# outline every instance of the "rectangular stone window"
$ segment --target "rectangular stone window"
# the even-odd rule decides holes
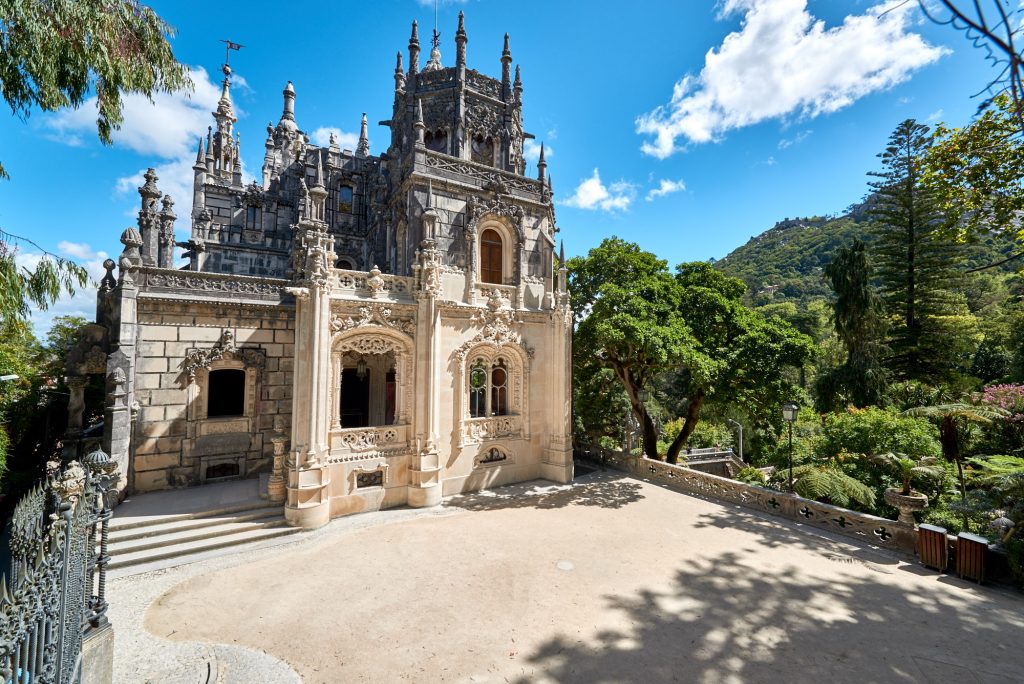
[[[211,370],[208,381],[207,417],[239,417],[244,415],[245,405],[246,373],[243,369],[230,369]]]

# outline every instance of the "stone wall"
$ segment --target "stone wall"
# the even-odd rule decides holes
[[[640,478],[683,493],[734,503],[763,512],[811,525],[875,546],[911,556],[916,553],[917,535],[915,526],[803,498],[795,494],[780,492],[693,470],[689,468],[629,455],[621,452],[601,451],[602,461],[614,467],[631,473]]]
[[[236,463],[240,477],[269,469],[274,451],[270,439],[276,427],[286,431],[290,425],[294,339],[293,313],[291,308],[222,303],[181,302],[142,295],[139,300],[135,393],[138,409],[134,430],[131,480],[135,491],[146,491],[198,484],[207,480],[206,468],[215,465]],[[247,377],[245,416],[235,418],[206,418],[203,403],[206,380],[210,369],[220,366],[245,368]],[[191,353],[209,364],[190,370],[187,359]],[[226,331],[231,347],[211,355],[224,340]]]

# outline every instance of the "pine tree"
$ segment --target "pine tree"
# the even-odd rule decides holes
[[[884,170],[870,174],[878,179],[870,184],[876,195],[877,204],[870,212],[876,223],[877,238],[873,246],[884,310],[889,322],[887,367],[900,379],[937,379],[948,373],[955,362],[952,351],[962,345],[953,345],[945,336],[956,333],[944,324],[943,316],[949,314],[954,304],[950,291],[958,279],[958,248],[945,233],[946,224],[933,191],[923,182],[921,162],[931,143],[928,127],[906,119],[894,131],[884,152],[880,154]]]

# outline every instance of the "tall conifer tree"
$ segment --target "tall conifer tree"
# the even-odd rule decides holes
[[[877,238],[874,244],[874,254],[885,312],[889,320],[887,364],[897,377],[905,379],[936,379],[946,374],[954,362],[950,355],[955,346],[945,336],[953,332],[943,323],[943,316],[950,314],[954,305],[950,290],[958,279],[958,247],[945,233],[946,225],[934,193],[922,180],[922,158],[930,146],[929,128],[912,120],[905,120],[894,131],[884,152],[879,155],[884,169],[871,174],[878,179],[871,183],[877,202],[871,213],[876,222]]]

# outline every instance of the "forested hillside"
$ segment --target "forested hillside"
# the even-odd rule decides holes
[[[823,269],[838,248],[851,244],[855,237],[869,244],[873,239],[866,203],[856,205],[840,217],[786,218],[768,230],[752,238],[744,245],[734,250],[714,265],[722,272],[742,279],[747,285],[749,294],[755,303],[762,304],[770,301],[791,300],[805,301],[818,297],[828,297],[831,291],[823,277]],[[1001,261],[1015,252],[1012,236],[990,236],[964,247],[964,268],[969,269]],[[1011,273],[1021,266],[1020,260],[1014,260],[992,271]]]

